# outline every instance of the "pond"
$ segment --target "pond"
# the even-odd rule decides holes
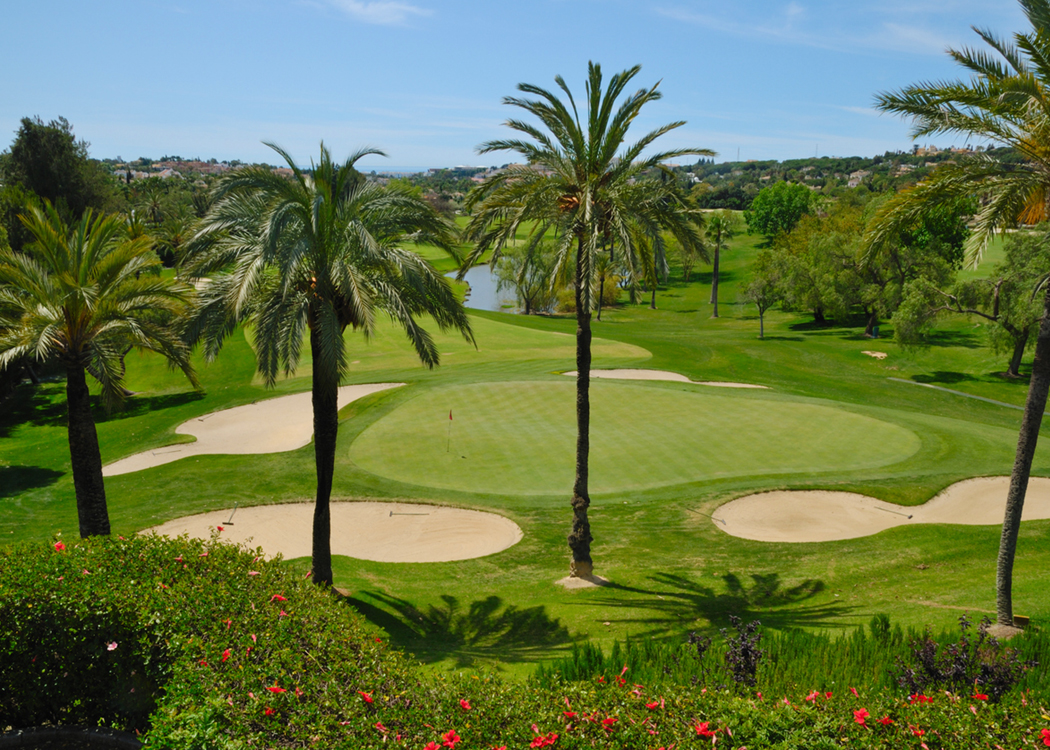
[[[469,286],[464,302],[465,307],[472,309],[517,313],[517,304],[514,292],[508,288],[497,293],[497,280],[492,270],[487,264],[472,267],[466,272],[464,280]],[[455,278],[456,272],[445,274],[449,278]]]

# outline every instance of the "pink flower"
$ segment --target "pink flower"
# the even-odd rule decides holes
[[[226,629],[229,630],[232,625],[232,621],[231,619],[227,619],[223,621],[226,626]]]
[[[260,572],[258,571],[253,571],[251,570],[247,572],[249,576],[256,576],[260,574]]]
[[[65,551],[66,547],[66,546],[63,542],[59,541],[54,544],[54,549],[59,552]]]
[[[460,736],[453,730],[449,730],[446,734],[442,735],[442,747],[453,748],[461,740]]]
[[[859,694],[856,688],[852,687],[849,688],[849,689],[855,697],[859,697]]]
[[[357,691],[362,698],[364,702],[368,704],[372,704],[373,700],[372,696],[368,693],[363,691]]]
[[[467,699],[461,699],[459,702],[462,709],[466,711],[471,710],[471,705]]]
[[[862,708],[853,712],[855,718],[855,722],[861,726],[866,728],[866,719],[870,714],[866,709]]]
[[[1050,729],[1041,729],[1041,738],[1045,746],[1050,747]]]
[[[553,745],[557,742],[558,736],[556,733],[552,732],[547,735],[537,735],[532,741],[529,746],[531,748],[540,748]]]
[[[283,596],[279,594],[276,594],[271,597],[270,602],[277,601],[287,601],[287,599]]]
[[[112,651],[117,650],[118,646],[117,642],[111,642],[107,644],[107,651]]]
[[[389,731],[381,721],[377,721],[375,725],[374,725],[377,730],[385,734]]]
[[[805,700],[810,702],[814,702],[820,697],[820,693],[817,691],[813,691],[808,695],[806,696]]]
[[[225,649],[222,655],[222,661],[223,663],[229,659],[231,653],[229,648]]]
[[[287,690],[278,686],[276,684],[271,687],[267,687],[266,689],[273,693],[280,693],[287,692]]]

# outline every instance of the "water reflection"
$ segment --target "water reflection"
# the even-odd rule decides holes
[[[464,303],[465,307],[472,309],[506,312],[518,312],[515,295],[512,290],[506,289],[497,293],[497,279],[489,266],[486,264],[473,267],[466,272],[464,279],[469,287]],[[454,278],[456,273],[452,272],[445,275],[450,278]]]

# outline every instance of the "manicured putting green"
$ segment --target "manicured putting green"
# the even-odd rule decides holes
[[[595,493],[642,489],[731,476],[854,470],[889,465],[915,454],[921,441],[912,431],[888,422],[823,405],[766,398],[712,395],[691,387],[673,389],[618,382],[592,381],[590,488]],[[572,488],[575,447],[575,385],[540,381],[489,383],[432,389],[406,402],[363,431],[350,447],[349,458],[359,467],[374,474],[410,484],[449,489],[511,495],[565,493]],[[453,416],[449,441],[449,410]]]

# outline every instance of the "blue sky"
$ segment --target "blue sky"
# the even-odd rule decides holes
[[[735,0],[528,0],[516,3],[475,0],[2,0],[6,32],[0,51],[0,148],[7,148],[23,116],[66,117],[97,158],[164,155],[277,162],[261,140],[277,141],[302,164],[316,156],[322,138],[339,158],[363,146],[382,148],[390,158],[370,157],[363,163],[374,167],[502,164],[512,156],[476,154],[476,145],[511,133],[500,124],[516,111],[500,103],[521,81],[552,88],[554,75],[562,75],[580,98],[588,60],[599,61],[607,75],[640,63],[639,85],[659,84],[665,98],[650,106],[635,126],[634,135],[674,119],[688,123],[659,144],[712,148],[719,160],[804,158],[811,155],[868,156],[911,146],[908,123],[871,110],[874,93],[921,81],[959,78],[962,72],[943,51],[949,46],[983,45],[970,28],[972,24],[1005,35],[1025,28],[1025,18],[1012,0]],[[938,145],[962,145],[959,138],[943,138]]]

